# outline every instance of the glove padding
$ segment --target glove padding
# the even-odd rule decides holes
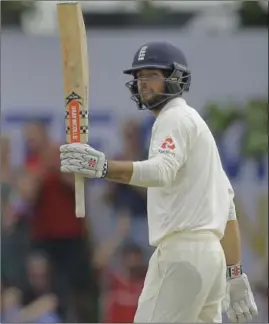
[[[257,305],[256,305],[252,291],[246,274],[242,274],[242,276],[235,278],[227,280],[226,295],[222,303],[222,309],[227,315],[229,319],[232,323],[243,323],[252,321],[253,316],[258,315]]]
[[[74,173],[81,174],[85,177],[92,178],[101,178],[105,176],[107,171],[107,162],[104,153],[94,149],[90,145],[78,143],[69,144],[63,145],[60,148],[61,171],[68,173]]]

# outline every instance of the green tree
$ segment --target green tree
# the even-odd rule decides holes
[[[242,106],[230,104],[224,107],[222,107],[216,103],[211,103],[206,106],[206,119],[208,124],[216,138],[220,136],[231,126],[238,122],[244,125],[245,131],[242,139],[241,154],[247,158],[252,159],[258,159],[268,155],[268,100],[254,99],[249,101],[246,105]],[[239,199],[235,199],[236,210],[240,225],[245,237],[254,251],[261,259],[265,257],[267,252],[268,222],[268,192],[258,196],[256,215],[255,213],[255,221],[253,221],[241,204]]]
[[[244,27],[267,27],[268,25],[268,12],[264,10],[261,6],[258,1],[241,1],[241,6],[238,12],[240,18],[241,26]]]
[[[221,136],[226,130],[237,122],[239,122],[244,125],[244,135],[242,139],[241,153],[248,158],[259,158],[267,154],[268,154],[268,102],[265,100],[257,99],[253,99],[243,106],[233,104],[229,104],[223,107],[216,103],[209,103],[206,107],[206,119],[211,130],[216,137]]]
[[[29,1],[1,1],[1,22],[2,26],[15,26],[19,27],[21,23],[21,17],[23,13],[29,10],[34,10],[35,6],[35,1],[31,0],[27,0]]]

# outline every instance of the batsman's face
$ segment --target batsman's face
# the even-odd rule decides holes
[[[139,94],[142,102],[143,103],[149,102],[154,99],[155,96],[160,94],[164,92],[165,84],[164,80],[164,76],[161,70],[153,69],[143,69],[139,71],[138,71],[136,76],[137,78],[137,82]]]

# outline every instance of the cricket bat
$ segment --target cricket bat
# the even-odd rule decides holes
[[[72,143],[76,142],[83,143],[88,143],[88,107],[89,85],[89,74],[88,59],[86,31],[81,8],[79,2],[69,1],[62,1],[57,3],[57,9],[60,41],[61,45],[62,65],[65,103],[65,125],[66,139],[67,143]],[[75,174],[75,191],[76,213],[76,217],[85,217],[85,202],[84,179],[80,174]]]

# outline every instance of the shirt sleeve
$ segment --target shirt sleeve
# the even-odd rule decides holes
[[[237,219],[236,214],[235,205],[233,200],[231,200],[230,203],[229,213],[228,217],[228,221],[236,220]]]
[[[228,221],[236,220],[237,219],[235,206],[234,201],[234,196],[235,196],[233,188],[226,174],[225,172],[225,174],[228,184],[228,188],[230,199],[230,204],[228,217]]]
[[[174,180],[178,171],[185,163],[191,143],[192,133],[191,121],[185,117],[186,118],[178,119],[174,115],[170,114],[158,122],[153,131],[150,148],[149,159],[144,161],[134,162],[133,165],[133,173],[130,184],[139,186],[150,187],[158,187],[170,185]]]

